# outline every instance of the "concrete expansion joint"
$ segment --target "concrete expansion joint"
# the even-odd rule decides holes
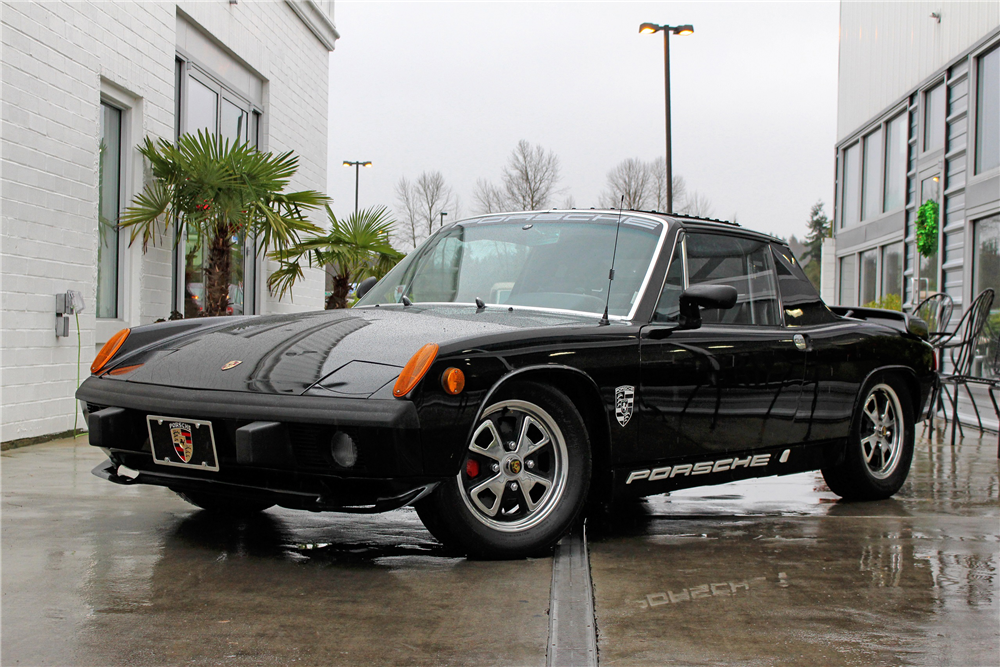
[[[552,574],[549,623],[549,636],[546,667],[594,667],[598,666],[597,633],[592,582],[586,536],[586,526],[584,522],[560,541],[555,548]]]

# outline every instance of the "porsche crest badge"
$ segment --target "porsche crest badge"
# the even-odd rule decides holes
[[[231,360],[222,366],[220,370],[225,371],[231,369],[241,364],[243,362],[240,360]]]
[[[616,401],[615,412],[617,420],[622,427],[626,426],[632,416],[634,399],[634,386],[628,385],[616,387],[616,394],[615,399]]]
[[[170,433],[175,452],[183,463],[189,463],[193,454],[193,446],[191,428],[189,424],[180,422],[170,423]]]

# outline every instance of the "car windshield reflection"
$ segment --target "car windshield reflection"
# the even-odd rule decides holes
[[[554,212],[489,216],[463,221],[443,229],[412,252],[357,303],[356,307],[397,304],[405,299],[412,303],[475,303],[477,298],[486,304],[565,310],[601,315],[607,302],[609,317],[628,318],[636,306],[665,230],[664,223],[651,218],[628,215],[622,216],[614,263],[615,275],[608,300],[609,277],[619,216],[605,213]]]

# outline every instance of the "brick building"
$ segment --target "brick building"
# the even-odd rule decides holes
[[[96,351],[118,329],[163,319],[205,288],[196,239],[161,238],[145,253],[109,224],[143,187],[143,162],[135,147],[144,137],[173,139],[180,134],[203,129],[275,152],[294,151],[300,164],[291,188],[326,191],[328,76],[330,54],[339,35],[333,25],[333,0],[270,2],[215,0],[199,2],[0,2],[2,133],[2,227],[0,231],[0,313],[0,442],[9,443],[66,431],[74,426],[76,376],[85,377]],[[270,313],[323,308],[323,274],[313,268],[296,288],[294,301],[272,299],[265,287],[268,266],[256,258],[249,240],[239,253],[230,299],[234,313]],[[56,293],[81,291],[86,309],[70,321],[69,336],[56,336]]]

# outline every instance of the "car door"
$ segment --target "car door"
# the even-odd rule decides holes
[[[824,303],[787,247],[773,244],[773,250],[785,323],[793,338],[798,339],[805,348],[805,374],[797,421],[799,426],[799,441],[811,443],[846,437],[849,430],[854,404],[871,362],[864,359],[866,335],[856,323],[837,317]]]
[[[640,450],[646,460],[741,451],[796,442],[797,410],[804,370],[804,356],[782,325],[772,253],[767,242],[749,237],[705,232],[686,232],[676,245],[653,321],[640,332],[641,377],[638,398],[641,421]],[[702,325],[696,329],[677,329],[680,293],[689,286],[699,284],[725,284],[737,288],[737,304],[730,310],[702,310]]]

